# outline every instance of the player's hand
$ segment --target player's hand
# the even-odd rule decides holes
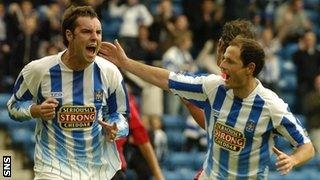
[[[122,68],[125,62],[128,58],[125,53],[123,49],[117,40],[116,41],[115,39],[114,44],[107,42],[102,42],[99,52],[99,56],[100,56],[108,60],[113,63],[117,66]]]
[[[275,164],[277,166],[277,170],[279,171],[281,175],[285,175],[289,173],[295,165],[296,164],[294,158],[293,158],[290,156],[279,150],[275,147],[272,148],[273,152],[277,155],[277,160]]]
[[[50,120],[54,118],[56,114],[56,107],[58,106],[59,102],[55,99],[51,97],[47,98],[42,104],[38,105],[33,105],[31,108],[31,115],[36,118],[41,118],[43,120]]]
[[[116,123],[110,124],[104,121],[98,120],[98,122],[106,131],[106,137],[108,141],[113,142],[115,140],[117,132],[118,132],[117,124]]]

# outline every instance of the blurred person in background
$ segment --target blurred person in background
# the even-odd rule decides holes
[[[195,73],[198,69],[196,65],[193,61],[193,59],[190,52],[190,49],[192,45],[192,33],[189,31],[185,31],[180,33],[181,34],[175,36],[175,45],[168,49],[163,56],[162,61],[163,65],[163,69],[164,68],[170,71],[178,73]],[[183,105],[180,101],[180,99],[172,94],[166,92],[165,97],[165,106],[167,109],[165,110],[168,114],[173,115],[177,115],[182,113],[182,114],[186,116],[186,112],[185,114],[182,104]]]
[[[163,129],[162,124],[163,106],[164,108],[163,101],[163,90],[158,87],[140,79],[140,78],[129,72],[124,72],[127,78],[127,82],[131,82],[136,86],[142,89],[140,105],[143,125],[148,131],[152,140],[154,149],[159,162],[161,162],[167,151],[167,136]],[[133,85],[130,86],[133,87]],[[139,171],[142,172],[144,171]]]
[[[249,19],[250,17],[249,8],[252,2],[253,1],[248,1],[230,0],[224,0],[224,12],[223,16],[226,22],[238,19]]]
[[[9,87],[10,87],[12,82],[11,78],[9,74],[9,63],[11,47],[9,43],[8,34],[10,30],[9,30],[7,25],[8,21],[7,12],[5,7],[2,1],[0,1],[0,68],[1,66],[0,70],[0,92],[4,92],[9,91]]]
[[[262,32],[262,36],[260,40],[261,45],[264,49],[266,56],[265,61],[265,65],[258,77],[259,77],[259,79],[265,87],[270,89],[275,92],[278,92],[278,82],[280,79],[280,70],[279,57],[275,54],[280,50],[281,46],[281,45],[277,38],[275,38],[273,32],[272,28],[266,27]]]
[[[72,6],[65,11],[62,21],[62,31],[63,41],[67,49],[54,55],[48,56],[31,62],[24,67],[20,73],[13,88],[13,94],[7,104],[9,114],[12,119],[18,121],[25,121],[37,118],[35,134],[36,141],[34,159],[34,167],[35,179],[111,179],[121,167],[121,163],[114,140],[128,134],[128,126],[126,118],[129,112],[128,98],[121,73],[115,66],[97,55],[102,39],[102,27],[97,15],[91,7],[87,6],[76,7]]]
[[[194,45],[192,50],[196,56],[203,47],[208,40],[213,40],[215,44],[216,43],[220,37],[223,25],[223,16],[222,7],[220,7],[217,3],[212,0],[205,0],[201,2],[201,6],[200,13],[196,13],[195,17],[197,15],[200,17],[197,17],[195,22],[189,23],[191,24],[190,28],[192,31],[194,35],[193,42]]]
[[[316,45],[317,41],[316,35],[313,31],[309,30],[305,31],[301,38],[299,40],[299,47],[298,51],[295,52],[292,57],[293,61],[296,66],[297,70],[297,85],[296,94],[298,98],[296,100],[296,109],[297,113],[301,113],[303,108],[302,107],[303,100],[306,94],[312,90],[314,86],[314,79],[317,74],[320,70],[320,51],[317,47]]]
[[[131,55],[133,55],[136,53],[134,49],[130,49],[135,46],[138,42],[138,38],[139,26],[143,25],[149,27],[153,22],[153,17],[149,11],[146,6],[140,3],[139,0],[127,0],[126,3],[119,5],[119,0],[111,0],[109,3],[109,9],[111,17],[121,17],[122,19],[122,23],[120,27],[119,34],[119,38],[127,52]]]
[[[41,28],[37,26],[39,18],[37,11],[35,10],[31,1],[29,0],[23,0],[19,4],[15,3],[11,3],[9,7],[8,16],[8,29],[11,29],[8,33],[8,39],[10,39],[11,54],[9,62],[9,66],[10,74],[11,78],[15,79],[18,75],[21,69],[27,64],[31,61],[39,58],[38,54],[38,50],[40,42],[38,31]]]
[[[147,62],[144,63],[150,64],[154,64],[154,61],[161,59],[161,55],[158,49],[159,48],[159,44],[156,42],[151,40],[149,35],[150,33],[148,27],[143,25],[142,25],[139,26],[138,35],[138,40],[137,44],[133,47],[131,47],[134,52],[133,57],[135,57],[137,59],[143,59]]]
[[[268,164],[272,151],[277,155],[277,159],[276,163],[277,169],[282,175],[288,174],[293,168],[306,162],[314,156],[314,149],[310,140],[306,135],[303,128],[298,121],[289,110],[287,104],[272,91],[263,87],[261,83],[256,78],[263,67],[265,55],[263,49],[259,43],[251,39],[237,37],[231,41],[224,54],[224,58],[220,64],[224,77],[213,75],[195,77],[171,72],[165,69],[149,66],[128,58],[118,42],[114,44],[106,42],[103,43],[100,50],[101,55],[109,60],[118,66],[163,89],[171,92],[187,100],[201,108],[205,108],[206,120],[206,127],[208,142],[207,155],[199,179],[236,178],[257,179],[259,178],[266,179],[269,171]],[[296,149],[293,153],[289,155],[279,150],[273,146],[273,134],[276,131],[286,137]]]
[[[183,150],[189,152],[193,151],[193,150],[205,152],[207,148],[207,142],[206,135],[206,131],[199,126],[190,114],[187,118],[186,122],[186,126],[184,130],[183,129],[183,134],[186,138],[186,141],[183,147]]]
[[[138,109],[134,95],[130,91],[130,86],[126,86],[128,87],[129,101],[130,110],[129,127],[129,134],[128,138],[126,137],[120,138],[116,140],[117,148],[122,162],[121,167],[122,171],[118,171],[113,180],[122,180],[126,179],[125,174],[127,167],[132,169],[136,172],[138,180],[147,180],[152,178],[152,175],[155,180],[164,180],[161,170],[150,139],[148,133],[142,124]]]
[[[198,66],[200,70],[201,71],[199,72],[204,71],[204,73],[217,74],[217,75],[221,74],[221,71],[218,65],[217,64],[216,53],[217,45],[217,41],[215,42],[214,40],[210,39],[209,39],[199,53],[195,61],[195,62]]]
[[[189,31],[189,22],[187,18],[184,14],[179,14],[181,15],[177,15],[173,20],[173,23],[168,25],[168,27],[174,38],[179,36],[183,33],[187,31]]]
[[[306,30],[312,28],[312,24],[305,11],[303,5],[303,0],[290,0],[280,4],[276,10],[276,12],[274,18],[275,28],[278,35],[279,39],[283,45],[284,45],[291,42],[298,42],[299,34],[304,33],[302,32]]]
[[[308,131],[310,134],[311,140],[313,141],[318,157],[320,157],[320,142],[318,138],[320,137],[320,73],[319,73],[315,76],[314,81],[314,87],[312,91],[306,94],[305,98],[303,99],[303,103],[304,115],[306,116],[306,120]]]
[[[140,103],[141,107],[141,114],[143,123],[145,128],[150,131],[162,131],[161,127],[155,127],[156,123],[151,123],[154,121],[158,121],[161,125],[161,118],[163,114],[163,90],[155,86],[144,81],[130,73],[126,73],[126,77],[135,83],[141,90],[141,99]],[[158,50],[158,45],[156,42],[149,40],[149,31],[147,27],[142,24],[139,28],[139,34],[138,38],[139,42],[132,48],[136,54],[132,55],[138,59],[144,59],[146,64],[150,64],[155,65],[159,61],[155,61],[160,55],[157,50]],[[166,134],[163,132],[164,136]]]
[[[162,56],[165,51],[172,45],[172,41],[171,29],[172,19],[174,19],[176,15],[174,11],[173,12],[172,1],[170,0],[161,0],[157,6],[156,10],[156,14],[154,16],[154,20],[152,24],[149,28],[150,32],[150,39],[153,41],[157,42],[159,47],[158,50],[160,55]]]

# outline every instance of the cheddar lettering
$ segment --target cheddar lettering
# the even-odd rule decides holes
[[[237,152],[241,150],[245,145],[245,142],[246,140],[243,134],[243,133],[240,132],[226,125],[225,125],[218,122],[215,124],[214,131],[214,139],[215,143],[228,150],[234,151]]]
[[[66,130],[73,130],[86,128],[91,127],[96,116],[96,111],[95,107],[87,106],[64,106],[59,109],[58,116],[58,120],[60,127]]]

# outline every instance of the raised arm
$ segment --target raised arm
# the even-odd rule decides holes
[[[131,59],[127,57],[124,51],[116,39],[114,44],[106,42],[103,42],[100,49],[99,54],[99,55],[115,64],[117,66],[132,73],[146,81],[159,87],[165,90],[169,90],[168,81],[170,71],[160,68],[147,65]]]

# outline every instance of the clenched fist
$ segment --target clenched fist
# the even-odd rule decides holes
[[[31,113],[32,117],[37,118],[41,118],[43,120],[50,120],[54,118],[56,114],[55,111],[55,110],[59,103],[57,100],[51,97],[50,97],[44,101],[44,102],[39,105],[34,104],[34,105],[31,106]]]

